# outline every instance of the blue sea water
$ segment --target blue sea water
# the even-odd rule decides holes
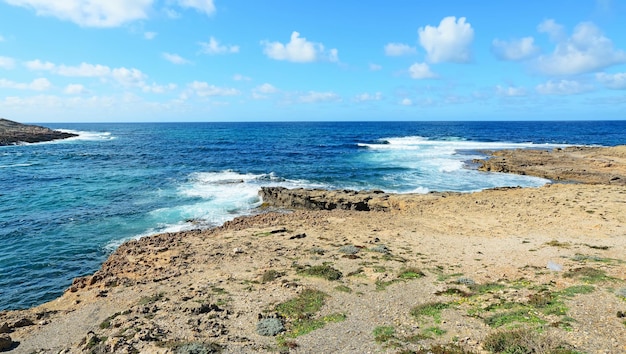
[[[379,189],[397,193],[440,191],[473,191],[500,186],[539,186],[549,181],[533,177],[479,172],[468,168],[466,162],[483,156],[480,150],[512,148],[549,148],[571,144],[612,146],[626,143],[626,121],[587,122],[327,122],[305,123],[177,123],[105,124],[44,124],[52,128],[80,132],[80,137],[57,142],[0,147],[0,310],[23,308],[39,304],[59,296],[75,277],[93,273],[113,250],[125,240],[161,232],[219,225],[237,216],[251,213],[261,202],[257,193],[261,186]]]

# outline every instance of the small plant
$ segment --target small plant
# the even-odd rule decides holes
[[[319,247],[312,247],[310,251],[312,254],[323,255],[325,254],[325,250],[323,248]]]
[[[163,291],[162,293],[155,294],[151,296],[145,296],[141,298],[138,302],[138,305],[143,306],[151,304],[163,299],[164,295]]]
[[[352,291],[352,289],[345,285],[338,285],[340,286],[336,286],[334,289],[341,292],[351,293]]]
[[[533,330],[526,328],[494,332],[488,335],[483,342],[483,348],[493,353],[543,353],[566,354],[573,354],[578,353],[571,349],[570,346],[553,338],[541,335]]]
[[[395,328],[391,326],[377,326],[373,331],[374,338],[376,342],[380,344],[385,343],[393,339],[395,339]]]
[[[487,283],[485,284],[478,284],[470,285],[469,288],[473,291],[479,294],[481,294],[488,293],[505,289],[505,285],[497,283]]]
[[[310,276],[319,277],[331,281],[340,279],[342,277],[342,273],[338,270],[328,265],[320,265],[316,266],[297,267],[297,273],[300,274]]]
[[[197,342],[193,342],[189,343],[181,344],[176,345],[174,349],[174,353],[179,354],[208,354],[221,353],[223,348],[219,345],[215,343],[208,343],[208,344]]]
[[[390,249],[387,246],[383,245],[377,245],[369,249],[371,250],[371,251],[385,254],[389,254],[390,253]]]
[[[351,255],[357,254],[360,250],[359,248],[353,245],[346,245],[339,248],[339,252],[342,253],[346,254]]]
[[[595,287],[590,285],[577,285],[566,288],[559,292],[559,294],[568,297],[572,297],[579,294],[587,294],[591,293],[595,291]]]
[[[411,309],[410,314],[418,319],[423,316],[428,316],[433,318],[436,324],[441,322],[441,314],[444,309],[448,309],[451,305],[450,303],[436,302],[430,302],[420,305],[416,306]]]
[[[286,331],[282,321],[278,318],[262,318],[257,324],[257,328],[256,330],[259,335],[264,336],[275,336],[280,333]]]
[[[540,318],[536,315],[532,309],[523,308],[519,309],[496,314],[491,316],[484,319],[484,322],[491,327],[497,328],[507,324],[516,323],[529,323],[542,324],[546,322]]]
[[[562,277],[571,278],[579,278],[582,280],[590,283],[603,281],[609,279],[604,271],[590,267],[583,267],[577,268],[564,273]]]
[[[328,295],[318,290],[312,289],[306,289],[301,292],[299,296],[293,299],[287,301],[276,306],[276,310],[280,315],[290,319],[304,318],[319,311],[323,305]]]
[[[428,336],[432,335],[437,336],[441,336],[448,332],[436,326],[433,327],[430,327],[423,330],[424,335]]]
[[[402,279],[415,279],[420,278],[425,276],[425,275],[420,269],[414,268],[404,268],[402,269],[401,269],[399,274],[398,277]]]
[[[104,329],[109,328],[111,325],[111,320],[112,320],[123,313],[119,312],[118,312],[108,317],[102,322],[100,323],[99,328]]]
[[[272,281],[280,277],[284,276],[284,273],[276,271],[277,270],[268,270],[263,273],[261,280],[262,283],[267,283]]]
[[[457,279],[455,283],[462,285],[471,286],[477,285],[476,284],[476,283],[473,279],[465,277],[461,277]]]
[[[619,297],[624,300],[626,300],[626,287],[622,288],[621,288],[616,291],[615,294]]]
[[[443,295],[452,296],[456,296],[467,297],[471,296],[471,294],[460,289],[456,288],[448,288],[447,290],[441,291],[436,292],[435,295],[439,296]]]
[[[570,247],[570,243],[566,242],[560,242],[557,240],[552,240],[552,241],[545,243],[545,245],[554,247],[563,248],[568,248]]]

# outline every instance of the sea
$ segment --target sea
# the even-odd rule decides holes
[[[272,186],[364,190],[377,189],[395,193],[425,193],[437,191],[473,192],[489,188],[509,186],[540,186],[551,182],[542,178],[477,171],[471,160],[485,157],[485,150],[510,149],[550,149],[572,145],[615,146],[626,143],[626,121],[543,121],[539,122],[302,122],[206,123],[70,123],[41,124],[48,127],[78,133],[79,137],[54,142],[0,147],[0,310],[28,308],[49,301],[59,296],[71,285],[73,278],[93,273],[116,248],[125,241],[159,233],[215,227],[238,216],[253,214],[262,201],[257,194],[262,186]]]

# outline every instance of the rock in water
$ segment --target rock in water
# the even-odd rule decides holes
[[[1,118],[0,119],[0,146],[11,145],[22,143],[33,143],[64,139],[77,136],[77,134],[68,133],[54,130],[45,127],[34,125],[27,125]]]

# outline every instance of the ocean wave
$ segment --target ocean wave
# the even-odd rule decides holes
[[[35,165],[32,163],[19,163],[19,164],[1,165],[0,164],[0,168],[10,168],[23,167],[27,167]]]
[[[79,135],[74,137],[63,140],[68,141],[93,141],[112,140],[117,139],[109,132],[87,131],[82,131],[66,129],[56,129],[59,131]]]

